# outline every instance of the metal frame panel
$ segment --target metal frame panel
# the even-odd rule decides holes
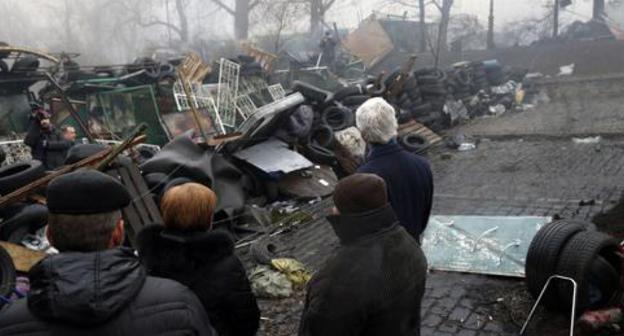
[[[252,100],[249,96],[250,95],[242,95],[237,98],[236,102],[236,106],[239,113],[244,120],[245,120],[256,112],[257,108],[253,101]]]
[[[219,115],[220,115],[223,125],[234,128],[236,125],[236,99],[239,87],[240,65],[224,58],[220,60],[219,84],[216,107]]]
[[[268,90],[274,102],[275,101],[280,100],[286,96],[286,93],[282,85],[278,83],[267,87]]]

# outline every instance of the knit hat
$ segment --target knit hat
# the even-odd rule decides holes
[[[373,174],[354,174],[340,181],[336,187],[333,196],[334,204],[341,214],[355,214],[370,211],[385,206],[388,202],[386,184],[382,178]]]

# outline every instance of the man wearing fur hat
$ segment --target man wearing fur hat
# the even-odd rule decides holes
[[[388,203],[386,187],[383,179],[373,174],[354,174],[339,182],[334,192],[335,214],[327,217],[340,241],[340,248],[314,276],[308,285],[307,296],[299,330],[299,336],[365,336],[420,336],[420,307],[425,288],[427,265],[426,259],[418,243],[400,226],[392,208]]]
[[[375,174],[383,178],[388,187],[389,201],[397,215],[401,225],[414,237],[418,240],[425,229],[431,212],[433,193],[433,178],[429,164],[425,159],[417,155],[406,151],[397,142],[398,125],[394,108],[382,98],[372,98],[359,107],[356,113],[356,124],[369,148],[364,164],[358,169],[358,173],[368,173]]]

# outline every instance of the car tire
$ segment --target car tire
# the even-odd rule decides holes
[[[38,204],[33,204],[25,207],[15,215],[0,224],[0,239],[14,243],[20,243],[24,235],[35,232],[43,227],[47,224],[48,210],[46,206]],[[19,236],[15,234],[19,232]]]
[[[421,153],[425,151],[429,147],[429,143],[428,139],[421,135],[414,133],[409,133],[399,137],[399,144],[406,150],[413,153]]]
[[[601,256],[600,256],[593,260],[588,277],[591,288],[589,291],[593,293],[590,304],[591,306],[600,307],[606,306],[612,302],[620,292],[620,280],[621,274],[608,260]]]
[[[538,231],[531,242],[529,247],[525,264],[525,273],[528,289],[534,298],[538,297],[543,287],[546,283],[549,277],[555,273],[559,256],[567,242],[575,235],[580,232],[588,230],[588,226],[576,221],[564,220],[560,220],[545,225]],[[547,307],[556,308],[558,304],[558,295],[554,286],[550,286],[547,292],[544,294],[543,301]]]
[[[0,168],[0,195],[6,195],[32,182],[37,180],[45,175],[45,169],[40,161],[33,160],[28,162],[17,163]]]
[[[326,148],[330,148],[333,146],[335,138],[334,137],[334,132],[332,128],[328,125],[324,124],[320,124],[314,128],[310,134],[309,138],[309,142],[314,142],[320,146]]]
[[[307,158],[311,161],[318,164],[328,165],[331,166],[335,164],[336,158],[334,152],[329,149],[323,147],[313,142],[309,142],[304,147],[304,153]]]
[[[322,112],[321,118],[324,124],[328,125],[333,131],[340,131],[344,129],[353,125],[355,120],[354,119],[354,113],[350,110],[344,108],[336,107],[329,107]]]
[[[567,242],[560,255],[556,269],[556,274],[574,279],[577,283],[576,316],[579,316],[588,309],[598,308],[600,306],[592,305],[590,297],[590,286],[589,275],[592,269],[592,266],[596,258],[602,257],[606,260],[621,273],[621,260],[615,253],[619,248],[619,242],[615,239],[605,234],[594,231],[584,231],[576,234]],[[569,311],[572,304],[572,284],[567,281],[561,281],[557,283],[558,297],[556,308],[563,311]]]

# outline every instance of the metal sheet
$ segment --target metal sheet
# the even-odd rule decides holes
[[[432,216],[423,237],[423,249],[427,257],[429,269],[517,277],[524,277],[524,266],[529,245],[538,230],[545,224],[551,221],[552,217],[499,217],[477,216]]]
[[[296,152],[289,150],[287,144],[276,139],[272,139],[245,149],[235,153],[234,156],[251,164],[267,173],[282,172],[287,174],[299,170],[308,168],[314,166],[311,162],[301,155]]]

